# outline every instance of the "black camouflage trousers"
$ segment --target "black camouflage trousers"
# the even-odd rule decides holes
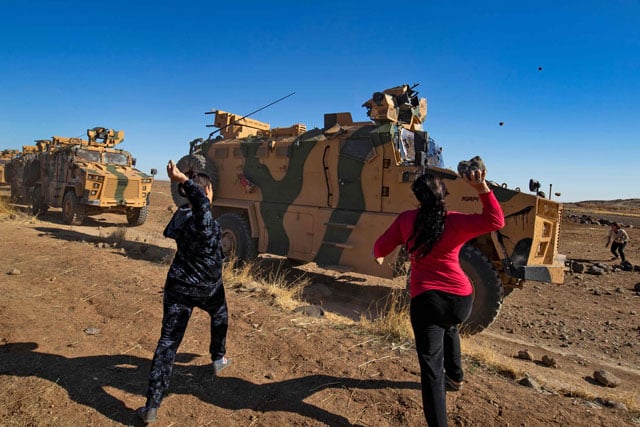
[[[209,313],[211,320],[211,340],[209,349],[212,360],[217,360],[223,357],[226,351],[225,347],[228,324],[228,314],[223,285],[219,287],[212,296],[204,297],[196,297],[182,294],[165,288],[163,303],[163,317],[161,335],[153,359],[150,372],[146,406],[152,408],[158,408],[168,388],[172,371],[178,348],[184,336],[193,308],[197,307]]]

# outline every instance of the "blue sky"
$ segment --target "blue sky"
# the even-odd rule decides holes
[[[637,158],[640,153],[640,2],[635,0],[583,1],[432,1],[399,3],[376,1],[171,2],[167,1],[44,1],[0,0],[3,22],[0,28],[0,149],[20,147],[51,136],[82,136],[88,127],[103,126],[126,131],[126,139],[120,147],[136,155],[139,169],[158,168],[160,179],[166,179],[165,166],[168,159],[177,160],[188,152],[188,141],[209,134],[207,110],[216,109],[246,114],[291,92],[297,94],[253,116],[274,126],[287,126],[300,122],[322,128],[324,112],[350,111],[356,120],[367,120],[362,104],[376,91],[405,83],[421,83],[417,90],[428,99],[429,111],[425,127],[444,149],[445,164],[453,169],[458,161],[479,154],[486,160],[490,179],[526,189],[530,177],[540,180],[543,190],[563,193],[557,200],[568,201],[640,198]]]

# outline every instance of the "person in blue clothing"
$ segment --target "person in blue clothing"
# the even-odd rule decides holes
[[[210,212],[213,199],[213,189],[211,179],[204,173],[190,173],[189,176],[179,170],[172,160],[168,162],[167,169],[168,178],[182,187],[189,203],[178,209],[163,232],[164,236],[175,239],[177,244],[177,251],[168,272],[164,288],[162,329],[150,370],[146,405],[135,411],[144,423],[156,422],[157,411],[168,388],[177,350],[183,338],[193,308],[197,307],[208,312],[211,318],[211,341],[209,349],[213,364],[212,374],[216,375],[230,364],[230,360],[225,357],[228,322],[227,308],[222,278],[222,268],[224,257],[221,247],[221,228]]]

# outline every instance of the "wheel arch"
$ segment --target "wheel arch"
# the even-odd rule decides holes
[[[243,216],[248,220],[250,228],[251,237],[260,239],[264,236],[261,236],[259,222],[256,205],[253,201],[231,200],[225,200],[221,202],[214,200],[212,207],[212,212],[215,218],[227,213],[235,214]]]
[[[250,225],[247,217],[241,213],[233,212],[225,212],[216,218],[222,230],[221,243],[223,251],[228,258],[229,253],[225,251],[225,247],[234,251],[233,256],[237,261],[242,262],[250,261],[258,256],[258,244],[257,239],[251,236]]]

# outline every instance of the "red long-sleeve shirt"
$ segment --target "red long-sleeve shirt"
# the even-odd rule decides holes
[[[447,212],[445,220],[444,230],[439,241],[435,243],[430,253],[420,258],[411,255],[410,294],[412,298],[428,290],[438,290],[457,295],[465,296],[471,294],[473,290],[470,281],[461,268],[459,261],[459,253],[464,243],[477,236],[497,230],[504,226],[504,215],[502,209],[492,191],[488,193],[478,194],[482,204],[482,213],[476,214],[467,214],[453,211]],[[374,245],[374,257],[384,257],[394,250],[398,245],[406,245],[413,231],[415,219],[418,213],[418,209],[401,212],[390,226],[376,241]]]

